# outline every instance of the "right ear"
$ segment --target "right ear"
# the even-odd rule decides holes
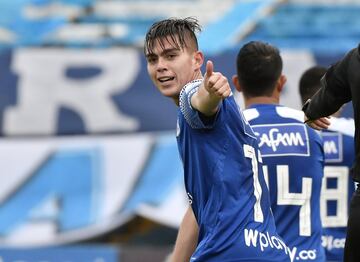
[[[200,51],[196,51],[194,55],[196,69],[200,69],[204,62],[204,56],[202,52]]]
[[[241,86],[239,82],[238,76],[237,75],[233,75],[232,80],[235,87],[237,91],[242,92],[242,90]]]

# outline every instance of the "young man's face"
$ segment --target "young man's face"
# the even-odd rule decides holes
[[[147,59],[147,68],[150,78],[162,94],[165,96],[177,99],[181,90],[184,85],[193,80],[201,77],[200,67],[201,67],[203,60],[202,53],[197,51],[193,48],[189,47],[190,45],[179,50],[174,43],[173,45],[169,37],[170,42],[163,38],[163,47],[160,46],[159,41],[155,41],[153,49],[151,53],[148,52],[145,54]]]

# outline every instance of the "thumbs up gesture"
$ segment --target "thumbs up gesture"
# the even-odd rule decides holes
[[[202,82],[198,90],[191,98],[191,105],[197,110],[203,114],[207,116],[211,116],[215,114],[218,110],[221,100],[231,95],[231,89],[228,81],[226,77],[219,72],[214,72],[214,67],[212,62],[208,61],[206,65],[206,73]]]
[[[209,92],[210,95],[214,95],[222,99],[228,97],[231,93],[231,89],[228,81],[226,77],[224,76],[219,72],[214,72],[214,67],[213,62],[209,60],[206,65],[206,73],[204,79],[204,85],[205,89]]]

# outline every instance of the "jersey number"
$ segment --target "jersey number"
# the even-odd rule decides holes
[[[324,171],[324,176],[322,185],[321,204],[320,206],[321,212],[322,223],[324,227],[344,227],[347,225],[348,211],[348,190],[349,168],[345,166],[325,166]],[[336,201],[336,215],[328,215],[328,207],[327,203],[331,201]],[[337,188],[328,188],[328,184],[327,182],[331,179],[336,179]]]
[[[312,178],[306,177],[302,178],[302,193],[291,193],[289,189],[289,169],[288,165],[276,165],[277,179],[277,205],[293,205],[300,206],[299,217],[299,236],[311,236],[311,209],[310,202],[312,190]],[[268,173],[267,168],[268,167],[264,166],[264,176],[266,177],[266,181],[268,181]]]
[[[250,158],[251,160],[253,174],[254,194],[256,201],[254,207],[254,219],[256,222],[260,222],[262,223],[264,219],[263,213],[261,207],[261,201],[262,189],[259,180],[258,166],[258,161],[256,155],[256,153],[254,147],[250,146],[251,145],[244,144],[244,153],[245,157]],[[260,157],[259,162],[262,162]],[[259,155],[260,156],[260,152]]]

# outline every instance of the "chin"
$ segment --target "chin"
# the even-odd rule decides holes
[[[163,89],[161,91],[162,95],[163,95],[170,98],[177,97],[179,96],[181,89],[176,88],[174,87],[175,88],[171,88]]]
[[[163,95],[164,96],[170,98],[179,97],[180,93],[178,92],[166,92],[162,93]]]

